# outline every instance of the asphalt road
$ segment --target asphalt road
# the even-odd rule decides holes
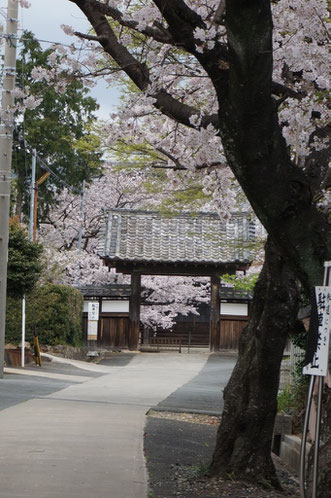
[[[146,413],[150,408],[159,405],[169,409],[204,410],[218,411],[220,406],[220,386],[225,384],[235,359],[199,353],[187,354],[169,353],[145,354],[118,353],[97,365],[74,361],[44,363],[42,368],[34,366],[23,369],[6,369],[4,379],[0,379],[0,442],[1,446],[0,465],[1,498],[138,498],[147,498],[147,475],[143,447]]]
[[[221,415],[223,408],[223,390],[227,383],[236,362],[236,357],[216,354],[210,355],[206,363],[199,373],[195,377],[172,393],[167,398],[163,400],[153,409],[160,411],[168,411],[198,413],[214,415]]]
[[[66,388],[73,384],[79,383],[101,375],[100,373],[83,370],[67,363],[58,363],[43,361],[42,368],[33,364],[27,365],[24,369],[24,375],[22,369],[10,368],[6,369],[5,378],[0,381],[0,411],[31,399],[43,397]]]

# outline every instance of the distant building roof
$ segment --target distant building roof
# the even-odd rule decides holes
[[[130,284],[118,284],[113,283],[109,284],[97,285],[94,284],[82,285],[76,287],[86,299],[91,298],[106,298],[129,299],[131,292],[131,288]],[[247,301],[252,299],[252,294],[250,291],[236,290],[232,287],[224,286],[220,286],[220,299],[228,301]]]
[[[253,258],[251,246],[255,235],[255,224],[244,214],[234,214],[227,223],[222,222],[217,214],[211,213],[182,213],[171,216],[155,212],[113,209],[105,213],[99,236],[98,254],[111,266],[115,266],[118,262],[132,263],[191,264],[200,264],[217,266],[236,263],[249,265]]]
[[[129,298],[131,294],[131,288],[130,284],[110,284],[98,285],[91,284],[87,285],[83,285],[76,288],[83,294],[83,296],[87,298],[91,297],[116,298]]]
[[[237,289],[235,289],[232,287],[225,286],[221,285],[220,290],[220,296],[221,300],[232,301],[251,301],[253,297],[253,292],[245,290]]]

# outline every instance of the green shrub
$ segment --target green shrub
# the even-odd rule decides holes
[[[278,395],[278,411],[292,415],[292,428],[295,433],[300,433],[302,429],[303,418],[306,406],[307,392],[309,380],[309,375],[303,375],[304,357],[304,352],[307,345],[307,337],[308,335],[302,323],[296,323],[296,329],[294,333],[290,335],[291,342],[299,348],[303,350],[303,355],[296,355],[296,363],[292,375],[291,384],[287,386],[284,390],[280,391]],[[307,304],[303,301],[304,304]]]
[[[278,406],[278,412],[283,412],[292,416],[292,428],[294,433],[301,433],[302,429],[303,419],[306,406],[307,392],[309,376],[298,375],[294,375],[294,379],[291,385],[286,386],[284,390],[280,391],[277,398]]]
[[[287,385],[284,390],[280,391],[277,398],[278,408],[278,412],[282,412],[288,414],[292,413],[293,407],[293,391],[290,385]]]
[[[9,224],[8,264],[7,283],[7,294],[12,297],[22,298],[23,295],[31,292],[35,287],[42,271],[42,259],[43,250],[41,244],[30,242],[26,231],[20,225],[14,218]]]
[[[47,284],[36,288],[34,292],[27,297],[26,302],[26,340],[33,343],[34,330],[36,330],[41,344],[50,345],[66,344],[76,346],[80,345],[82,341],[82,314],[83,298],[79,291],[71,287],[61,285]],[[18,344],[21,340],[22,300],[15,298],[8,298],[7,303],[6,332],[6,342]]]

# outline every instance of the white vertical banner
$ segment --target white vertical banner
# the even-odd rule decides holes
[[[88,322],[87,339],[90,340],[97,340],[98,325],[99,315],[99,302],[89,302],[88,305]]]
[[[93,302],[93,301],[88,303],[88,320],[91,321],[98,321],[99,317],[99,302]]]
[[[317,337],[317,345],[312,362],[303,368],[303,372],[304,374],[320,376],[326,376],[328,371],[329,346],[330,336],[330,327],[331,323],[330,316],[331,290],[331,286],[315,286],[315,292],[317,311],[318,324]]]

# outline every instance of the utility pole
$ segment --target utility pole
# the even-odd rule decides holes
[[[18,19],[18,0],[8,0],[5,53],[4,60],[3,83],[1,109],[0,138],[0,378],[3,378],[4,356],[5,328],[6,304],[7,278],[8,245],[9,229],[10,199],[11,177],[12,148],[13,136],[13,118],[9,108],[13,106],[14,102],[14,98],[12,92],[15,86],[16,64],[17,31]]]
[[[29,241],[31,242],[33,241],[34,225],[34,214],[35,194],[36,162],[36,151],[34,148],[32,151],[32,165],[31,163],[32,170],[31,174],[30,193],[30,202],[29,223]]]
[[[32,151],[32,167],[30,189],[30,208],[29,231],[29,241],[32,242],[33,240],[34,218],[35,187],[36,165],[36,151],[34,148]],[[21,367],[25,367],[25,335],[26,313],[26,297],[24,293],[22,300],[22,329],[21,352]]]
[[[36,182],[35,180],[33,194],[34,198],[33,213],[32,231],[33,229],[32,238],[30,241],[36,242],[37,218],[38,197],[38,187],[49,177],[50,173],[46,171]]]

